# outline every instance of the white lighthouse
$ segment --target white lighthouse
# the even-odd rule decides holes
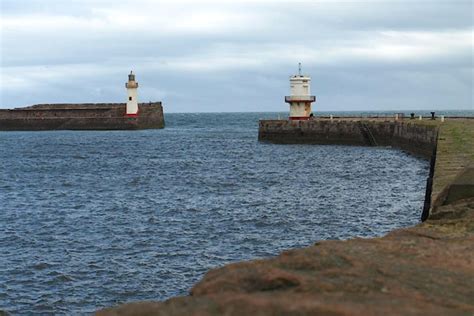
[[[138,96],[137,92],[138,86],[138,82],[135,81],[135,76],[132,71],[131,71],[129,75],[128,76],[128,81],[125,85],[127,89],[127,93],[128,97],[126,107],[126,115],[129,116],[137,116],[138,114]]]
[[[285,96],[285,102],[290,103],[290,111],[289,120],[306,120],[310,118],[311,112],[311,103],[316,101],[316,96],[311,96],[310,89],[311,78],[306,75],[302,75],[301,70],[301,63],[299,63],[299,68],[298,75],[294,75],[290,77],[290,96]]]

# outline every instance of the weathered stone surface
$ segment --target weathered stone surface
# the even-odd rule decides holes
[[[139,129],[160,128],[164,128],[164,122],[163,109],[161,103],[143,103],[139,104],[139,112],[137,117],[131,118],[125,116],[126,103],[84,104],[46,104],[36,105],[24,108],[8,110],[0,110],[0,130],[6,131],[31,130],[118,130]]]
[[[474,165],[467,167],[461,171],[458,177],[451,183],[447,189],[446,197],[442,204],[449,204],[455,201],[467,198],[474,195]]]
[[[437,212],[437,206],[450,202],[469,195],[468,192],[471,192],[474,184],[474,177],[472,177],[472,171],[474,167],[474,120],[467,120],[451,121],[447,120],[440,129],[437,145],[436,163],[435,161],[431,201],[432,209],[430,213],[433,214]]]
[[[233,264],[208,272],[204,279],[192,288],[191,296],[172,299],[161,303],[135,303],[101,311],[96,315],[286,315],[290,314],[305,315],[321,314],[326,315],[471,315],[474,311],[474,198],[446,206],[441,207],[438,214],[444,213],[441,219],[431,219],[413,228],[397,230],[382,238],[364,239],[355,239],[344,241],[322,241],[309,248],[286,251],[275,258]]]
[[[334,144],[366,146],[390,146],[404,150],[410,151],[411,153],[430,158],[436,143],[437,131],[438,123],[420,124],[410,120],[400,121],[390,121],[386,119],[371,119],[341,118],[336,120],[319,119],[302,121],[276,120],[262,120],[259,124],[259,140],[267,142],[278,143]]]

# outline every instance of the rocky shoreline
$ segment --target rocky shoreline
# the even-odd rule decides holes
[[[435,167],[432,179],[431,208],[426,221],[414,227],[396,230],[380,238],[363,239],[357,238],[344,241],[321,241],[310,247],[286,251],[273,258],[231,264],[208,272],[203,279],[192,288],[189,296],[173,298],[163,302],[137,302],[98,311],[97,315],[347,315],[378,315],[382,314],[399,315],[472,315],[474,311],[474,221],[474,176],[474,120],[449,120],[439,126]]]

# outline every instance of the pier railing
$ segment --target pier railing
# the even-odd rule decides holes
[[[396,121],[416,121],[420,120],[427,121],[427,120],[432,121],[433,119],[431,116],[422,116],[420,115],[413,118],[405,116],[402,117],[388,114],[370,115],[321,115],[315,114],[314,116],[309,118],[309,120],[373,120]],[[470,120],[474,120],[474,116],[447,116],[442,115],[438,116],[435,116],[434,120],[442,121],[446,119],[453,120],[463,120],[467,119]],[[260,120],[288,120],[288,116],[283,114],[276,117],[260,118]]]

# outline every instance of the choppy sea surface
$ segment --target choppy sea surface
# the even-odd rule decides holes
[[[428,172],[428,162],[394,149],[338,146],[264,144],[257,141],[258,119],[276,116],[268,113],[234,113],[230,114],[169,114],[165,116],[167,126],[164,130],[107,131],[0,132],[0,309],[16,315],[41,314],[88,314],[102,307],[138,300],[161,300],[177,295],[186,295],[189,289],[207,270],[235,261],[273,256],[286,249],[311,245],[317,240],[380,236],[393,229],[419,223]]]

